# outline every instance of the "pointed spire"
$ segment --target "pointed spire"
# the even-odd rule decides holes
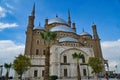
[[[40,21],[38,26],[40,27]]]
[[[83,27],[83,31],[84,33],[84,29]]]
[[[31,14],[33,15],[31,16],[35,16],[35,3],[34,1],[33,9]]]
[[[70,10],[68,8],[68,18],[70,21]]]
[[[68,8],[68,25],[71,26],[71,19],[70,14],[70,10]]]

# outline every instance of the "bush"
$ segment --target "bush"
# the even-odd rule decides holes
[[[54,75],[52,75],[51,77],[50,75],[50,80],[54,80],[58,79],[58,76]]]

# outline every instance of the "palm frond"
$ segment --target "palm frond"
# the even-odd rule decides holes
[[[51,39],[55,41],[56,39],[57,33],[56,32],[52,32],[51,35]]]
[[[78,56],[78,58],[83,58],[85,56],[83,54],[79,53]]]
[[[42,32],[40,32],[40,34],[42,38],[43,40],[44,38],[44,33]]]
[[[76,52],[73,54],[72,53],[73,59],[77,58],[77,56],[78,56]]]

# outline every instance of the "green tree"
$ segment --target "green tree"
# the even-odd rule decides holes
[[[88,61],[88,65],[91,66],[92,70],[93,70],[92,73],[95,73],[95,76],[99,75],[97,74],[101,72],[102,72],[102,60],[100,58],[94,57],[90,57]]]
[[[16,57],[13,63],[13,68],[16,72],[19,76],[20,74],[20,79],[22,80],[22,76],[24,72],[28,70],[31,65],[30,59],[29,58],[25,56],[20,54],[18,57]]]
[[[40,32],[40,36],[41,34],[42,39],[44,39],[44,42],[46,46],[45,61],[45,69],[44,80],[49,80],[49,74],[50,60],[50,46],[51,42],[56,40],[56,35],[58,35],[54,32],[50,32],[49,30],[44,33]]]
[[[12,66],[11,62],[10,64],[6,63],[4,65],[5,69],[6,67],[7,72],[6,73],[5,80],[8,80],[9,76],[10,69]]]
[[[80,53],[78,54],[75,52],[76,53],[72,54],[74,60],[75,58],[77,61],[77,79],[80,80],[81,80],[81,77],[79,64],[79,59],[83,59],[84,55]]]

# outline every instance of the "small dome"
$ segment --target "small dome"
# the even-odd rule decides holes
[[[40,28],[42,27],[38,26],[33,29],[42,29]]]
[[[67,24],[65,20],[61,18],[58,17],[48,20],[48,24],[57,23],[62,23]]]
[[[64,38],[60,38],[59,41],[60,42],[69,41],[74,42],[78,42],[78,40],[74,38],[70,37],[62,37]]]
[[[44,28],[39,26],[38,26],[33,29],[35,30],[36,29],[40,29],[44,30]]]
[[[44,28],[40,26],[40,22],[39,24],[36,28],[35,26],[34,29],[44,29]]]
[[[71,32],[75,33],[75,31],[69,27],[61,25],[62,26],[56,26],[50,29],[50,31],[60,31]]]
[[[86,32],[83,32],[79,34],[82,36],[87,35],[88,35],[92,36],[90,34]]]

